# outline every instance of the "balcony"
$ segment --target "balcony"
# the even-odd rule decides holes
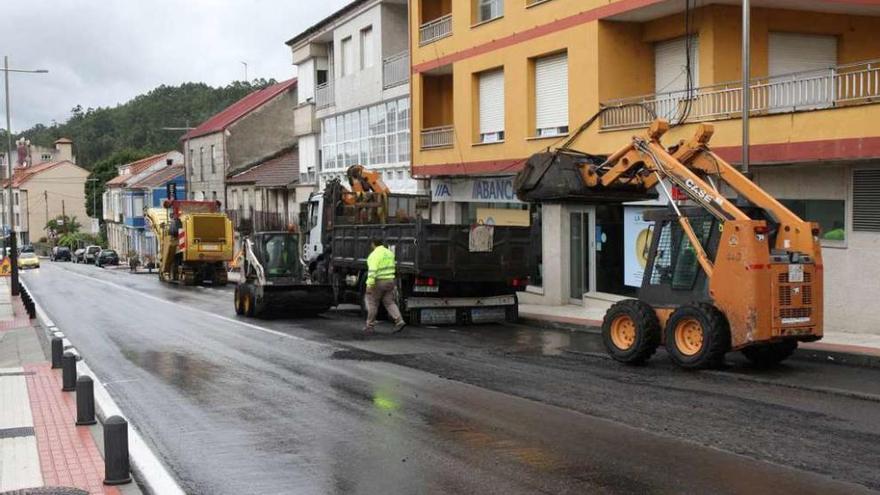
[[[319,109],[329,107],[335,103],[334,86],[331,81],[326,82],[316,86],[316,108]]]
[[[233,225],[234,230],[240,233],[246,234],[251,232],[260,231],[287,230],[289,222],[284,213],[280,212],[270,212],[247,210],[240,208],[233,210],[227,210],[226,213]]]
[[[315,104],[309,102],[300,105],[294,109],[294,135],[298,137],[319,132],[320,129],[317,121],[315,117]]]
[[[410,68],[409,51],[405,51],[389,57],[383,60],[383,88],[388,89],[409,82]]]
[[[750,83],[750,115],[757,116],[860,105],[877,102],[880,97],[880,59],[833,67],[828,69],[753,79]],[[697,88],[690,92],[680,91],[613,100],[602,103],[601,130],[611,130],[644,127],[648,125],[656,118],[664,118],[673,123],[685,121],[694,122],[738,118],[742,112],[742,87],[739,81]]]
[[[423,129],[421,132],[421,149],[426,150],[452,147],[453,143],[454,134],[453,126],[450,125]]]
[[[421,25],[419,30],[420,34],[420,47],[443,38],[451,35],[452,29],[452,14],[450,13],[427,22]]]

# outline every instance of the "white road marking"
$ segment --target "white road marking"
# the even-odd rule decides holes
[[[307,341],[314,344],[326,347],[336,347],[332,345],[313,341],[293,335],[288,334],[235,319],[223,316],[200,309],[174,302],[133,289],[122,285],[81,274],[71,271],[67,271],[72,275],[136,294],[142,297],[159,302],[182,308],[189,311],[253,329],[276,336],[283,337],[299,341]]]

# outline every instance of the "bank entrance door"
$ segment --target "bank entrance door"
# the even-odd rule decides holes
[[[583,295],[593,290],[595,276],[593,267],[595,266],[595,237],[593,233],[595,229],[595,216],[593,207],[583,207],[569,212],[570,220],[570,299],[572,303],[581,304],[583,300]]]

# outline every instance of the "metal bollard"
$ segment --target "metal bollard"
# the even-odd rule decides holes
[[[58,337],[53,337],[51,340],[51,359],[52,365],[50,366],[54,369],[58,369],[62,367],[63,345],[63,340]]]
[[[104,422],[104,444],[105,478],[103,482],[106,485],[116,485],[125,484],[131,482],[128,446],[127,421],[119,416],[112,416]]]
[[[63,354],[62,361],[62,391],[74,391],[76,387],[77,372],[76,371],[76,356],[73,354],[68,352]]]
[[[96,424],[95,414],[94,391],[94,386],[92,378],[84,375],[77,378],[76,385],[76,394],[77,414],[76,425],[92,425]]]

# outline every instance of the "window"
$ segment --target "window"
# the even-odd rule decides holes
[[[769,96],[771,110],[786,112],[796,109],[810,109],[825,108],[833,105],[834,91],[831,80],[816,76],[827,74],[828,69],[837,65],[837,57],[838,49],[836,36],[770,32],[768,42],[768,67],[770,77],[785,81],[800,80],[802,84],[792,83],[779,85]],[[800,75],[792,77],[793,72]]]
[[[694,89],[699,86],[699,60],[698,37],[690,36],[675,39],[655,44],[655,92],[664,94],[659,96],[655,104],[655,111],[658,117],[674,121],[681,116],[681,101],[693,97]]]
[[[353,54],[352,38],[349,36],[341,40],[341,60],[342,76],[353,74],[353,65],[354,61]]]
[[[214,174],[216,173],[215,162],[215,145],[211,145],[210,148],[210,157],[211,173]]]
[[[13,196],[14,200],[14,205],[17,206],[19,205],[19,191],[15,191]]]
[[[845,200],[785,199],[780,199],[779,201],[802,219],[819,223],[820,229],[820,238],[827,241],[846,241],[845,214]]]
[[[880,169],[859,169],[853,171],[852,195],[853,199],[853,231],[880,232]]]
[[[189,152],[189,156],[190,174],[191,178],[194,177],[195,173],[194,153],[194,149],[190,148]]]
[[[479,94],[479,142],[485,143],[504,141],[504,120],[505,116],[504,99],[504,83],[503,70],[495,70],[479,74],[478,86]]]
[[[217,193],[216,191],[212,191],[212,199],[213,201],[217,201]]]
[[[130,217],[139,217],[143,215],[144,205],[144,196],[134,196],[132,200],[133,204],[132,211]]]
[[[199,167],[200,173],[199,175],[201,180],[204,180],[204,147],[200,147],[199,152]]]
[[[397,164],[410,161],[409,101],[406,97],[331,117],[322,120],[321,150],[320,157],[322,171],[340,170],[354,164],[373,165]]]
[[[478,4],[477,9],[477,22],[483,22],[503,16],[503,0],[477,0]]]
[[[537,136],[550,136],[568,133],[568,66],[566,53],[537,59],[535,63],[535,127]]]
[[[374,55],[373,44],[373,35],[372,26],[368,26],[360,31],[360,69],[365,69],[373,66],[374,62],[373,59]]]

